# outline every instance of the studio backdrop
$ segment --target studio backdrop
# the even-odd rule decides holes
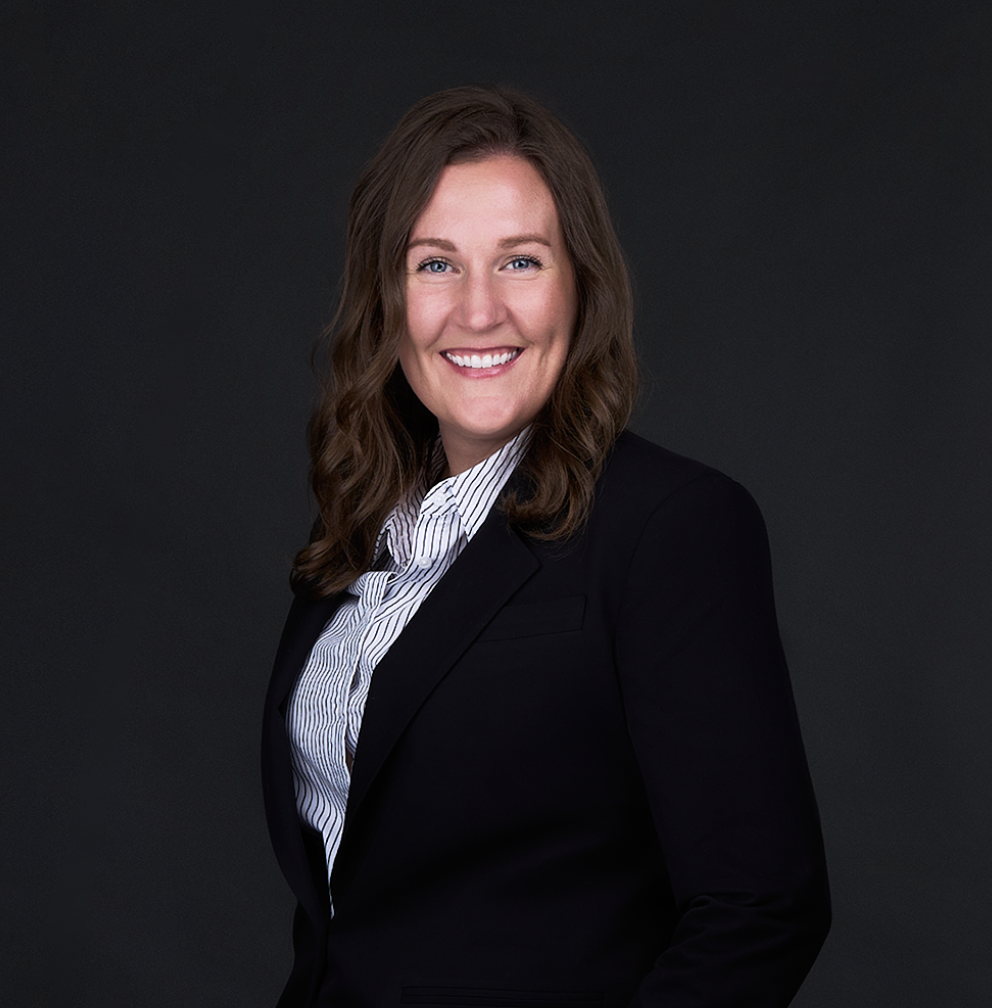
[[[682,4],[114,4],[8,3],[0,17],[5,181],[3,317],[4,583],[4,944],[0,998],[7,1005],[271,1007],[288,973],[291,897],[268,846],[258,779],[258,731],[265,684],[289,598],[288,565],[310,528],[304,426],[315,395],[309,350],[333,308],[341,266],[347,195],[361,167],[397,117],[419,96],[468,81],[514,84],[548,104],[587,144],[601,172],[636,283],[643,389],[633,429],[738,478],[760,502],[770,531],[780,620],[825,833],[835,904],[834,930],[795,1004],[807,1008],[981,1007],[989,1003],[990,762],[988,744],[992,480],[989,413],[991,244],[988,5],[980,3]]]

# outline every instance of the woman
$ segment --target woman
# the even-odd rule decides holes
[[[263,776],[276,855],[299,901],[294,928],[295,965],[280,1006],[497,1005],[779,1006],[789,1003],[823,942],[829,911],[819,827],[776,626],[765,532],[747,492],[726,477],[624,432],[634,393],[631,299],[624,263],[593,167],[577,141],[546,109],[516,91],[472,87],[434,94],[409,110],[362,175],[351,203],[344,292],[334,325],[331,375],[311,427],[313,487],[321,513],[310,543],[296,558],[292,607],[267,700]]]

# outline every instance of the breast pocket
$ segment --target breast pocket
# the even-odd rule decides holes
[[[565,598],[505,606],[488,624],[477,639],[478,642],[492,641],[563,633],[582,629],[586,600],[585,596],[574,596]]]
[[[445,1006],[457,1008],[530,1008],[602,1008],[604,1001],[603,993],[571,992],[539,992],[446,987],[403,987],[400,1004],[415,1004],[425,1006]]]

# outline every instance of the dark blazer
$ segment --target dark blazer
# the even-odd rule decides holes
[[[292,685],[338,600],[293,603],[280,647],[266,704],[263,767],[268,819],[278,860],[299,901],[294,928],[295,966],[279,1006],[447,1005],[762,1008],[789,1004],[820,948],[830,916],[818,819],[776,624],[765,530],[756,505],[738,484],[712,470],[625,433],[604,470],[586,530],[566,545],[545,543],[514,532],[496,508],[375,670],[356,755],[343,837],[331,883],[336,914],[330,921],[319,843],[297,818],[283,710]]]

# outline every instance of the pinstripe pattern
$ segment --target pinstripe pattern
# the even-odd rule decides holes
[[[428,489],[426,480],[395,507],[378,538],[376,564],[349,587],[347,596],[316,642],[291,694],[285,715],[292,752],[297,807],[301,819],[322,833],[329,878],[340,840],[350,781],[350,764],[355,752],[373,671],[414,614],[483,522],[527,446],[529,427],[490,457],[460,475],[445,479]],[[430,471],[439,473],[445,460],[439,440]]]

